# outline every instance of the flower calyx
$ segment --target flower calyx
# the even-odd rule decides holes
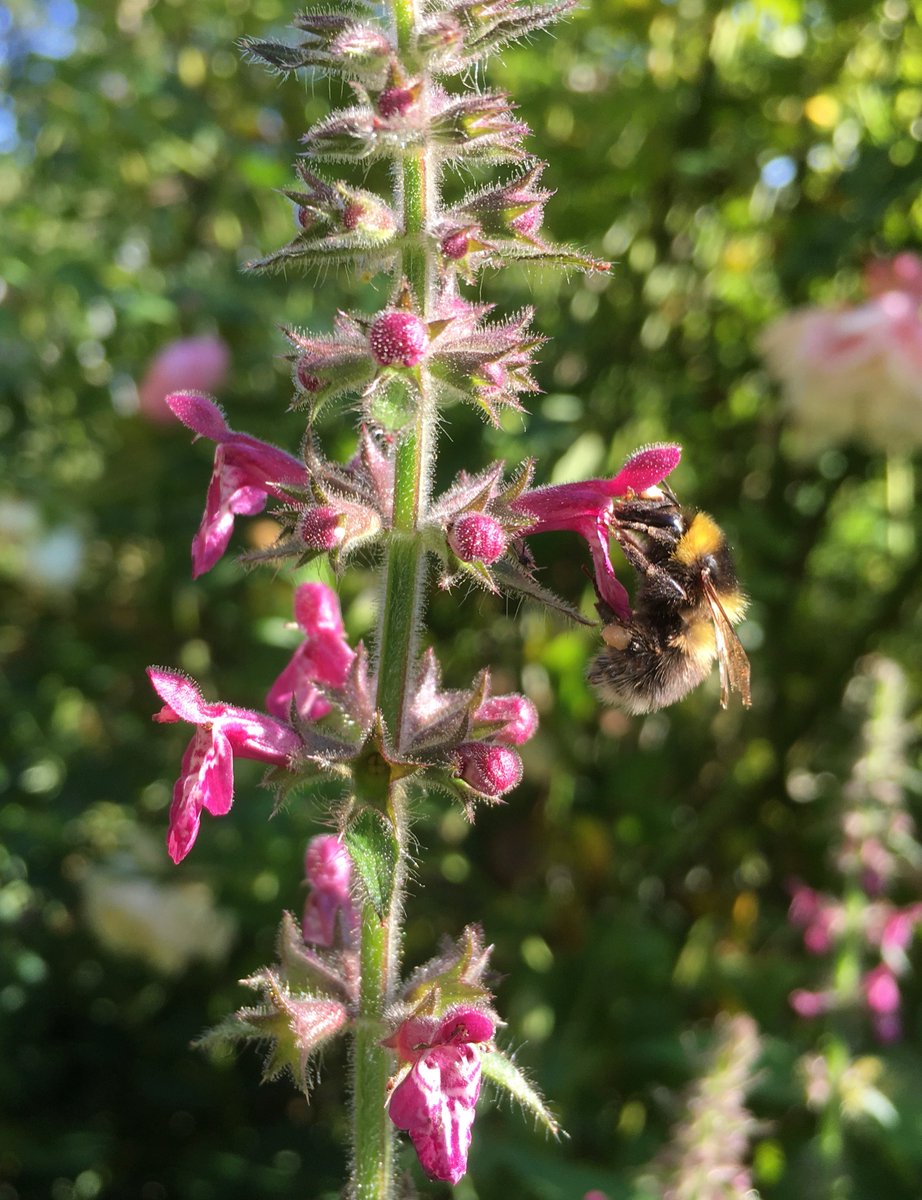
[[[482,671],[467,690],[444,689],[441,684],[441,671],[433,650],[428,649],[421,658],[401,738],[401,758],[428,768],[426,779],[459,800],[470,817],[477,799],[495,802],[519,784],[522,774],[522,763],[516,748],[529,739],[537,729],[538,719],[533,703],[521,694],[491,696],[489,671]]]
[[[417,81],[389,86],[386,78],[380,91],[370,91],[360,83],[353,84],[360,103],[335,111],[315,124],[302,137],[305,152],[316,162],[369,162],[384,158],[399,159],[426,146],[444,161],[468,160],[489,161],[517,161],[527,157],[522,143],[529,132],[528,126],[514,117],[513,107],[505,94],[492,92],[449,93],[434,83],[426,86]]]
[[[555,4],[532,4],[518,0],[445,0],[422,16],[417,53],[424,57],[433,72],[449,74],[456,73],[484,60],[502,47],[552,23],[566,14],[574,5],[575,0],[568,0]]]
[[[382,85],[394,53],[394,46],[377,23],[363,18],[370,16],[370,11],[361,4],[345,3],[337,13],[318,9],[308,9],[294,17],[293,26],[303,36],[300,45],[292,46],[274,40],[242,39],[241,46],[250,57],[280,72],[290,73],[307,68],[347,81],[359,81],[369,86]]]
[[[330,184],[299,163],[296,170],[306,190],[284,189],[282,193],[294,203],[298,232],[291,242],[266,256],[249,263],[247,268],[263,272],[285,270],[291,263],[298,262],[306,266],[344,266],[372,275],[391,270],[395,256],[394,242],[398,232],[398,222],[393,208],[373,192],[353,187],[341,181]]]
[[[610,265],[571,248],[554,244],[544,239],[540,233],[544,218],[544,207],[555,191],[538,187],[538,183],[547,164],[537,160],[530,160],[504,183],[489,185],[470,193],[456,206],[445,214],[437,229],[445,268],[455,267],[470,283],[480,266],[505,261],[532,259],[549,265],[586,271],[609,271]]]
[[[266,967],[240,982],[260,993],[258,1004],[241,1008],[203,1036],[196,1044],[206,1049],[227,1047],[237,1043],[254,1041],[268,1043],[262,1078],[266,1082],[287,1074],[305,1095],[309,1094],[313,1071],[313,1059],[330,1041],[346,1032],[352,1023],[352,1015],[345,1002],[327,995],[293,991],[274,968]]]

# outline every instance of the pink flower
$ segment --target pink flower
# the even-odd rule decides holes
[[[317,685],[340,689],[344,684],[355,655],[346,640],[338,598],[334,590],[322,583],[307,583],[297,586],[294,599],[295,619],[305,635],[305,639],[270,689],[267,698],[267,711],[283,720],[290,719],[292,708],[303,721],[316,720],[326,715],[331,707]]]
[[[892,955],[901,956],[908,948],[912,941],[916,927],[922,920],[922,904],[917,903],[906,908],[893,910],[886,918],[880,936],[879,944],[885,956]]]
[[[609,552],[610,529],[617,499],[642,493],[660,483],[678,465],[682,448],[673,444],[655,444],[635,452],[613,479],[596,479],[546,487],[525,492],[513,505],[516,510],[535,519],[535,524],[522,532],[529,534],[571,529],[587,540],[593,560],[596,587],[600,598],[619,618],[629,619],[631,614],[627,592],[615,576]]]
[[[201,336],[170,342],[157,353],[151,362],[138,389],[139,407],[143,415],[156,422],[168,422],[171,416],[166,400],[170,393],[182,390],[209,391],[219,390],[226,378],[230,362],[229,348],[219,337]]]
[[[478,1044],[489,1041],[494,1031],[494,1022],[487,1014],[468,1006],[454,1008],[445,1018],[415,1017],[408,1018],[385,1044],[396,1049],[401,1059],[412,1065],[390,1097],[389,1114],[397,1128],[408,1131],[424,1170],[434,1179],[457,1183],[466,1172],[475,1108],[481,1086],[481,1059]]]
[[[283,485],[304,487],[308,482],[308,474],[304,463],[276,447],[246,434],[235,433],[229,428],[219,407],[208,397],[195,393],[175,393],[167,397],[166,403],[180,421],[195,432],[217,443],[213,472],[206,499],[205,513],[192,545],[193,577],[197,577],[211,569],[223,554],[230,540],[236,515],[253,515],[263,510],[268,496],[287,499]]]
[[[183,720],[198,726],[183,758],[180,776],[174,788],[169,818],[168,849],[173,862],[179,863],[190,851],[196,839],[203,809],[215,816],[226,815],[233,803],[233,758],[237,756],[282,766],[301,748],[301,739],[290,727],[264,714],[222,703],[206,703],[196,683],[179,672],[151,666],[147,673],[154,688],[165,704],[154,720],[165,723]]]
[[[303,942],[330,948],[339,940],[349,942],[353,939],[357,928],[357,917],[351,896],[352,863],[348,851],[336,835],[321,835],[311,839],[305,855],[305,877],[311,888],[305,905],[302,924]]]

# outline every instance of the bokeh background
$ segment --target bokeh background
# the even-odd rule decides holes
[[[435,804],[419,818],[420,861],[409,909],[407,963],[428,958],[441,936],[477,919],[494,945],[506,1040],[554,1103],[571,1140],[550,1145],[507,1105],[481,1113],[463,1199],[577,1200],[592,1187],[627,1198],[640,1169],[660,1149],[718,1011],[750,1011],[762,1030],[762,1068],[749,1102],[762,1123],[753,1144],[755,1182],[764,1196],[917,1200],[922,1193],[922,991],[906,976],[903,1040],[883,1049],[860,1014],[840,1028],[795,1017],[786,996],[823,978],[786,920],[789,878],[842,890],[830,857],[865,714],[867,655],[885,655],[904,670],[906,732],[887,764],[910,806],[917,804],[921,578],[912,445],[886,454],[855,439],[801,446],[756,349],[763,327],[794,305],[860,302],[863,262],[917,244],[921,227],[922,36],[909,0],[600,1],[490,67],[490,81],[512,90],[549,166],[548,232],[616,261],[612,276],[487,275],[481,290],[505,311],[533,302],[547,346],[531,420],[488,431],[471,412],[455,411],[443,442],[441,474],[537,455],[541,481],[612,471],[637,444],[674,438],[686,449],[674,483],[681,498],[712,511],[729,534],[753,603],[743,636],[753,662],[754,708],[719,711],[715,680],[669,712],[638,721],[601,710],[582,679],[595,637],[526,606],[463,593],[434,598],[429,617],[450,685],[492,662],[500,689],[522,686],[542,710],[541,734],[526,749],[526,779],[505,807],[483,812],[474,827]],[[291,237],[292,213],[284,197],[300,133],[337,98],[323,80],[285,83],[240,59],[236,38],[285,32],[284,0],[7,1],[0,6],[0,664],[0,1012],[0,1200],[239,1200],[337,1196],[343,1173],[342,1059],[330,1053],[310,1107],[283,1083],[258,1087],[259,1057],[210,1057],[189,1043],[247,997],[235,982],[269,959],[280,909],[301,905],[301,856],[319,813],[290,810],[273,819],[256,764],[241,764],[233,816],[207,824],[191,858],[176,871],[163,850],[166,810],[185,735],[154,725],[145,664],[180,664],[219,697],[255,707],[291,652],[289,579],[245,571],[230,557],[193,585],[188,558],[210,468],[210,449],[139,406],[137,385],[158,349],[184,335],[220,335],[232,361],[220,398],[234,425],[294,450],[302,425],[291,413],[281,323],[328,328],[335,306],[383,303],[367,281],[244,276],[241,264]],[[833,1046],[859,1063],[851,1100],[808,1106],[798,1061]],[[535,543],[546,584],[589,606],[582,550],[563,534]],[[364,637],[373,627],[373,573],[362,565],[341,582],[349,632]],[[342,417],[323,428],[330,453],[348,454],[354,433]],[[238,522],[237,550],[267,534],[259,521]],[[900,883],[902,900],[919,898],[918,867]]]

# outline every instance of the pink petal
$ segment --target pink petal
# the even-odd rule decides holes
[[[681,447],[675,444],[665,443],[657,443],[635,452],[626,462],[618,474],[605,484],[610,495],[624,495],[629,492],[640,493],[660,483],[678,464],[681,458]]]
[[[155,667],[148,667],[147,673],[153,687],[174,715],[170,717],[161,712],[154,719],[164,721],[180,719],[193,724],[202,724],[213,720],[215,707],[206,703],[197,685],[187,676],[178,671]]]
[[[432,1048],[413,1068],[391,1096],[389,1112],[395,1125],[409,1133],[422,1166],[431,1177],[456,1184],[466,1172],[476,1102],[479,1094],[481,1069],[479,1053],[468,1045]]]
[[[289,720],[293,703],[297,714],[304,721],[317,720],[328,714],[331,707],[321,694],[315,685],[306,656],[306,646],[301,646],[275,681],[267,695],[266,706],[270,713],[282,720]]]
[[[229,740],[216,726],[212,731],[211,744],[204,755],[198,772],[197,785],[200,789],[203,807],[213,816],[222,816],[227,814],[232,806],[234,786],[233,765],[233,753]]]
[[[345,632],[337,593],[327,585],[320,583],[303,583],[296,588],[294,599],[294,613],[297,623],[309,637],[321,632],[328,632],[341,635]]]
[[[166,397],[166,403],[175,416],[184,424],[198,434],[218,443],[226,441],[232,434],[220,407],[208,397],[194,392],[175,392]]]
[[[183,755],[180,775],[175,784],[169,817],[167,844],[170,856],[176,865],[189,853],[197,837],[202,807],[202,796],[197,784],[199,770],[203,759],[211,745],[210,732],[198,728]]]

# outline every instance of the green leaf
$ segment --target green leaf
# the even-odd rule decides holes
[[[356,871],[379,918],[383,921],[388,911],[395,884],[397,866],[399,855],[399,844],[391,823],[376,810],[366,807],[361,810],[346,831],[344,839]]]
[[[566,1136],[537,1089],[509,1057],[499,1050],[485,1050],[481,1057],[483,1075],[501,1088],[524,1109],[529,1112],[555,1137]]]

